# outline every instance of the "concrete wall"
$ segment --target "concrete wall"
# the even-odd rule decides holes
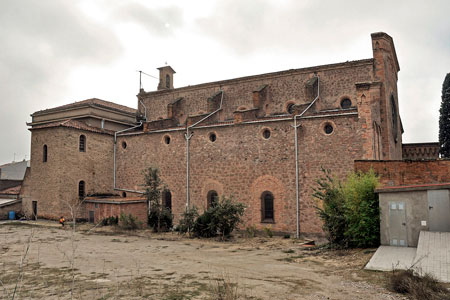
[[[403,192],[381,193],[379,194],[380,216],[380,236],[382,245],[390,245],[389,234],[389,202],[404,202],[406,207],[406,218],[407,242],[409,247],[416,247],[418,242],[419,234],[421,230],[428,230],[429,219],[428,214],[428,205],[427,191],[411,191]],[[426,226],[421,226],[421,221],[426,221]]]

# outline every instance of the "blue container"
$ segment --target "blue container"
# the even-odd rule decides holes
[[[15,220],[15,211],[9,211],[9,220]]]

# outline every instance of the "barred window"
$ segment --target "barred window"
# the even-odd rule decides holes
[[[212,190],[208,192],[207,197],[207,209],[212,208],[210,207],[215,207],[217,204],[219,199],[218,194],[215,190]]]
[[[84,199],[85,195],[85,183],[84,181],[80,181],[78,185],[78,193],[79,199]]]
[[[262,222],[274,222],[274,198],[273,194],[269,191],[266,191],[262,193],[261,198],[262,218]]]
[[[81,135],[79,139],[79,151],[82,152],[86,152],[86,137],[83,135]]]

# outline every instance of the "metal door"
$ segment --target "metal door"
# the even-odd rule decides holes
[[[450,232],[450,209],[449,190],[428,190],[427,193],[428,198],[429,218],[429,230],[431,231]]]
[[[94,223],[94,211],[89,211],[89,221],[90,223]]]
[[[406,247],[407,245],[406,215],[405,202],[389,202],[389,235],[390,245],[395,246],[402,246]]]

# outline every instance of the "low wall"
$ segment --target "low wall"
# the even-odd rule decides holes
[[[9,211],[15,211],[16,216],[22,212],[22,202],[20,201],[17,202],[10,205],[7,205],[0,207],[0,220],[7,220],[9,217]]]
[[[374,169],[375,173],[379,175],[381,186],[390,186],[413,185],[424,184],[443,183],[450,182],[450,159],[438,159],[436,160],[410,161],[397,161],[389,160],[382,161],[360,160],[356,160],[354,163],[354,167],[355,171],[361,171],[366,172],[372,168]]]
[[[117,203],[105,203],[87,202],[86,205],[86,219],[89,220],[89,211],[94,211],[94,223],[98,223],[105,218],[113,216],[120,216],[121,213],[128,215],[130,214],[136,217],[145,224],[147,223],[147,202]]]

